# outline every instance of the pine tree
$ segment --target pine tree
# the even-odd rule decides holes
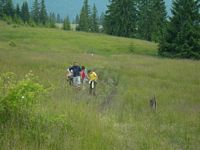
[[[111,0],[111,2],[109,6],[108,5],[108,10],[106,11],[105,20],[105,25],[104,25],[106,33],[113,35],[128,37],[134,37],[136,32],[135,33],[136,27],[136,1],[134,0]]]
[[[64,20],[63,25],[63,29],[66,30],[70,30],[70,22],[69,17],[66,17]]]
[[[99,18],[99,23],[100,25],[104,25],[105,15],[105,14],[106,13],[102,12]]]
[[[79,31],[80,30],[79,27],[80,18],[78,14],[77,13],[75,20],[76,27],[76,31]]]
[[[32,7],[32,17],[33,21],[37,24],[39,24],[40,20],[40,5],[38,1],[39,0],[35,0]]]
[[[21,12],[19,4],[18,5],[17,3],[15,12],[17,17],[20,17],[21,16]]]
[[[21,12],[21,17],[24,23],[28,23],[28,22],[30,18],[29,9],[28,4],[25,0],[22,5]]]
[[[81,10],[79,23],[79,27],[78,28],[82,31],[90,31],[91,20],[90,19],[90,9],[88,4],[88,0],[84,0],[84,2],[83,6]]]
[[[166,21],[167,15],[166,8],[164,0],[153,0],[152,15],[153,17],[152,18],[153,20],[151,38],[154,41],[159,42],[164,35],[165,29],[166,31],[166,27],[167,19]]]
[[[15,14],[14,8],[12,0],[4,0],[3,4],[4,2],[3,6],[4,4],[3,9],[3,11],[5,15],[10,17],[14,18],[14,14]]]
[[[77,13],[75,20],[75,24],[78,25],[80,20],[80,18],[78,14]]]
[[[51,28],[55,28],[56,26],[56,18],[54,13],[50,13],[49,18],[49,25]]]
[[[40,21],[44,26],[47,22],[48,17],[47,19],[47,13],[45,3],[45,1],[43,0],[41,2],[40,16]]]
[[[15,12],[13,20],[16,24],[22,24],[23,23],[21,17],[21,12],[19,4],[17,4],[15,10]]]
[[[94,32],[99,32],[98,27],[98,22],[97,13],[97,9],[95,5],[94,3],[93,8],[91,19],[91,31]]]
[[[199,13],[200,7],[200,1],[198,0],[176,0],[173,2],[172,17],[170,18],[170,22],[167,28],[166,34],[164,38],[160,43],[159,50],[159,54],[163,56],[177,57],[190,58],[200,59],[200,11]]]
[[[3,8],[4,4],[3,0],[0,0],[0,19],[2,19],[4,15],[4,13]]]
[[[138,36],[139,38],[144,39],[150,41],[152,40],[153,27],[154,19],[153,10],[157,8],[153,8],[153,1],[151,0],[139,0],[138,7]]]
[[[61,23],[61,19],[60,14],[57,14],[56,22],[59,23]]]

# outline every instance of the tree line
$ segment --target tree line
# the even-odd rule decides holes
[[[0,20],[4,20],[8,22],[9,23],[26,24],[30,25],[31,26],[39,26],[52,27],[52,28],[56,27],[55,23],[63,23],[63,21],[59,14],[55,15],[55,13],[51,12],[48,14],[46,9],[45,0],[35,0],[33,3],[31,8],[29,8],[28,3],[27,1],[24,1],[21,6],[18,3],[15,7],[12,0],[0,0]]]
[[[31,10],[29,7],[27,1],[24,1],[21,6],[18,3],[15,7],[12,0],[0,0],[0,20],[4,20],[8,22],[9,23],[13,22],[19,24],[27,24],[33,26],[35,26],[40,25],[38,26],[52,27],[52,28],[56,27],[56,23],[61,23],[64,30],[70,30],[71,28],[71,23],[68,15],[63,20],[59,14],[55,15],[55,13],[51,12],[48,14],[46,9],[45,0],[34,0]],[[99,32],[99,19],[97,15],[97,9],[94,3],[92,14],[90,11],[90,7],[88,4],[88,0],[85,0],[80,15],[77,15],[73,23],[76,24],[76,30],[81,31],[86,31]]]
[[[172,12],[172,16],[168,18],[167,15],[166,8],[164,0],[111,0],[105,15],[104,28],[106,33],[117,36],[132,37],[146,40],[151,41],[159,42],[159,55],[163,56],[174,57],[178,57],[200,59],[200,0],[173,0]]]
[[[104,26],[105,24],[105,32],[112,35],[127,37],[131,37],[138,38],[150,41],[159,41],[163,35],[164,29],[167,23],[167,14],[164,0],[111,0],[110,5],[108,5],[108,9],[106,12]]]

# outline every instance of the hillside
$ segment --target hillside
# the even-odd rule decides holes
[[[56,29],[36,28],[8,25],[0,21],[0,74],[7,72],[13,72],[16,76],[17,80],[22,80],[27,73],[31,70],[35,76],[38,76],[39,83],[43,84],[45,88],[50,88],[50,92],[46,95],[40,97],[38,106],[33,114],[26,114],[21,118],[13,119],[0,123],[0,144],[2,149],[45,149],[100,150],[110,150],[114,149],[125,150],[139,149],[158,150],[189,149],[194,150],[200,148],[200,99],[199,101],[200,93],[200,61],[166,59],[157,57],[157,44],[140,40],[116,37],[100,34],[87,33],[81,32],[63,31]],[[65,76],[66,67],[75,61],[84,65],[88,68],[95,70],[99,76],[99,80],[97,86],[97,97],[88,96],[88,90],[77,91],[68,85]],[[156,111],[149,108],[149,100],[155,95],[158,106]]]

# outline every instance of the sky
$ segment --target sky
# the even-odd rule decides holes
[[[79,14],[84,0],[45,0],[48,13],[53,12],[56,14],[60,14],[62,18],[69,16],[72,21],[75,18],[76,14]],[[97,8],[98,12],[99,15],[107,9],[108,0],[88,0],[90,5],[90,6],[94,6],[92,5],[95,4]],[[13,0],[15,4],[18,3],[21,5],[23,2],[24,1],[28,1],[29,6],[29,10],[32,6],[32,2],[35,0]],[[173,0],[165,0],[167,8],[168,14],[169,15],[170,15],[170,11],[171,1]]]

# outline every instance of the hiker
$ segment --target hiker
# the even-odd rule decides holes
[[[88,74],[89,84],[89,94],[95,96],[96,96],[96,86],[98,77],[96,73],[94,71],[90,70],[88,70]]]
[[[72,72],[73,72],[73,84],[74,86],[79,88],[81,84],[81,83],[80,75],[81,69],[78,63],[75,62],[73,66],[68,69]]]
[[[67,68],[66,77],[67,75],[67,80],[70,86],[71,85],[73,84],[73,70],[71,70],[69,69],[73,66],[71,64],[69,68]]]
[[[81,77],[81,81],[83,85],[87,80],[87,75],[86,71],[85,66],[82,66],[81,69],[80,75]]]
[[[82,65],[80,74],[81,78],[81,81],[83,89],[85,89],[85,84],[87,81],[87,73],[84,65],[83,67]]]

